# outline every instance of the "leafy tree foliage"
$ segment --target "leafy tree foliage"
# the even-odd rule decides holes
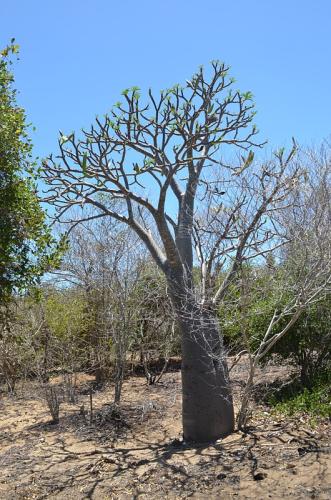
[[[317,378],[323,377],[328,375],[331,376],[331,343],[330,322],[331,318],[330,303],[330,297],[327,297],[325,300],[311,305],[294,326],[289,331],[286,337],[282,339],[274,347],[273,351],[277,353],[283,358],[287,359],[290,358],[294,364],[300,367],[301,383],[306,387],[310,387],[315,383]]]
[[[46,224],[45,213],[40,206],[36,193],[36,171],[31,157],[32,145],[27,133],[28,126],[24,109],[17,105],[16,91],[13,87],[14,77],[10,70],[11,56],[18,53],[18,48],[13,39],[11,44],[0,52],[0,305],[8,301],[14,290],[21,290],[34,283],[36,279],[47,267],[50,262],[50,248],[52,239]]]

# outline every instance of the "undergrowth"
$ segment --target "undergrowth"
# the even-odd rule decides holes
[[[313,417],[331,418],[331,388],[330,390],[331,374],[315,379],[309,388],[305,387],[297,380],[272,393],[268,398],[268,404],[274,407],[275,411],[291,416],[297,414],[307,414]]]

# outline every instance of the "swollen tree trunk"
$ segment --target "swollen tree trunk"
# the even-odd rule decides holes
[[[203,309],[191,298],[183,299],[183,293],[180,298],[172,296],[172,301],[175,307],[179,327],[181,332],[182,352],[182,407],[183,432],[185,441],[204,442],[214,441],[231,433],[234,429],[234,412],[226,359],[217,320],[210,311]]]

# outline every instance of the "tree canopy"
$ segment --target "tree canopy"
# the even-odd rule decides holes
[[[51,254],[50,250],[53,240],[49,229],[46,223],[46,215],[39,203],[36,191],[36,170],[32,158],[32,145],[28,133],[28,126],[24,109],[17,104],[17,91],[13,88],[14,76],[10,69],[12,55],[18,54],[19,47],[12,40],[10,45],[0,52],[0,58],[0,304],[6,303],[14,291],[19,291],[34,283],[41,274],[47,267]]]

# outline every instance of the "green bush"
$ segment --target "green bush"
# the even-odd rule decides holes
[[[247,267],[244,271],[243,279],[233,284],[229,291],[226,304],[223,304],[219,311],[219,317],[226,344],[231,352],[238,352],[244,349],[249,349],[252,353],[257,349],[266,332],[271,319],[275,310],[281,311],[291,299],[285,285],[288,278],[284,268],[274,268],[270,270],[266,267]],[[309,306],[294,324],[261,361],[265,363],[276,354],[285,361],[297,367],[300,371],[301,383],[304,387],[311,388],[314,380],[319,377],[327,376],[331,370],[331,295]],[[291,316],[285,316],[275,329],[275,333],[281,331],[289,320]]]
[[[283,291],[282,283],[284,279],[283,270],[274,268],[272,270],[267,267],[261,266],[246,266],[237,281],[233,283],[229,289],[225,302],[221,306],[219,310],[219,318],[225,342],[231,351],[240,351],[244,349],[249,349],[253,351],[258,347],[267,329],[274,312],[276,308],[281,310],[289,298]],[[278,326],[282,329],[282,323]]]
[[[304,387],[297,381],[289,386],[285,386],[282,390],[273,393],[268,399],[268,403],[275,408],[276,411],[283,413],[287,415],[292,415],[305,413],[315,417],[322,417],[331,418],[331,392],[330,388],[331,376],[328,379],[316,380],[310,389]]]
[[[311,388],[317,377],[329,377],[331,370],[331,301],[330,297],[322,301],[311,305],[287,333],[274,347],[273,352],[278,354],[284,359],[288,360],[296,366],[300,367],[301,384],[305,387]]]

